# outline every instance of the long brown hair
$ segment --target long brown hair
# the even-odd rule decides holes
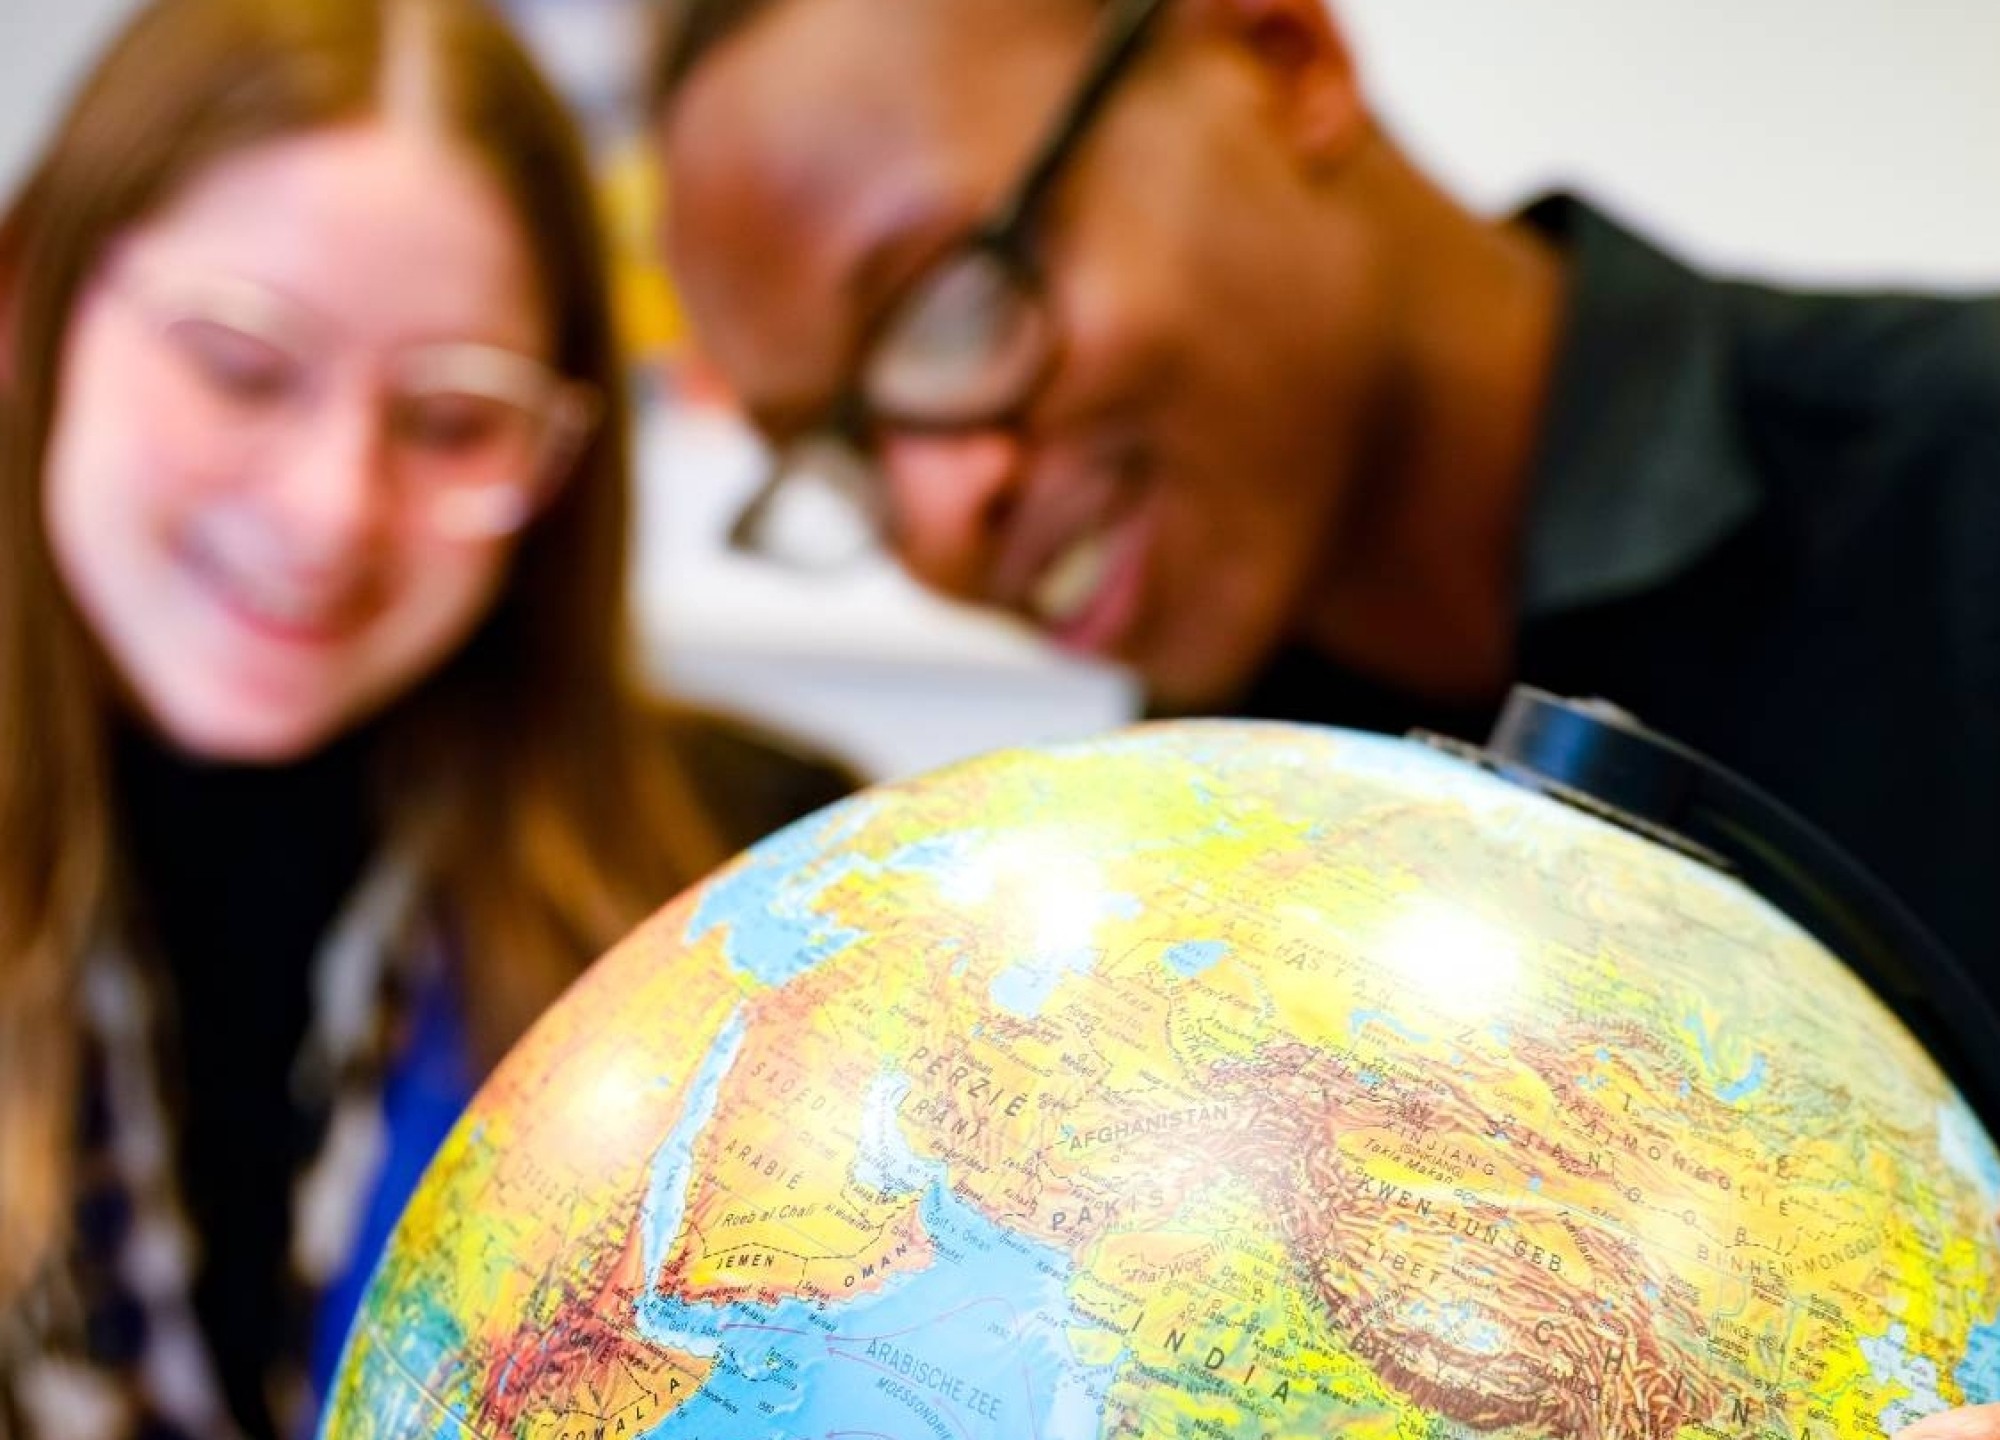
[[[390,838],[424,820],[434,893],[463,941],[473,1033],[490,1060],[594,953],[723,856],[718,834],[623,673],[628,660],[626,408],[587,164],[565,112],[500,22],[473,0],[155,0],[100,61],[0,230],[0,784],[0,1305],[29,1281],[63,1235],[79,1041],[74,1017],[81,952],[106,910],[118,846],[107,753],[114,700],[106,663],[58,579],[42,525],[42,467],[56,409],[60,354],[75,302],[113,241],[223,156],[269,139],[378,114],[388,62],[419,44],[435,119],[492,169],[510,202],[543,282],[558,369],[595,385],[606,401],[604,420],[567,485],[521,539],[504,592],[469,643],[381,719],[381,813]]]

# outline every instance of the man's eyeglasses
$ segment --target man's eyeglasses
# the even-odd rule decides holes
[[[480,342],[439,342],[404,349],[389,359],[378,387],[383,408],[381,454],[398,495],[440,534],[466,541],[495,539],[519,530],[569,465],[595,425],[602,403],[592,386],[560,376],[534,357]],[[319,326],[258,286],[218,278],[197,281],[126,268],[113,274],[112,293],[133,306],[161,345],[161,383],[171,388],[160,408],[169,439],[191,462],[231,475],[247,473],[303,433],[331,387],[336,346]]]
[[[858,557],[888,530],[887,493],[871,456],[872,437],[883,428],[937,432],[971,429],[1007,422],[1021,414],[1054,359],[1057,337],[1034,252],[1034,228],[1047,198],[1118,81],[1130,68],[1166,0],[1113,0],[1094,55],[1067,107],[1002,205],[922,274],[867,337],[847,389],[818,426],[777,453],[765,480],[731,526],[728,544],[734,549],[804,569],[830,569]]]

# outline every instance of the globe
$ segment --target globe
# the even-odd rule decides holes
[[[1950,1405],[2000,1399],[2000,1153],[1963,1098],[1872,992],[1806,933],[1722,872],[1418,743],[1268,723],[1178,722],[989,757],[861,794],[784,830],[680,897],[594,967],[500,1067],[439,1153],[371,1283],[322,1425],[328,1437],[853,1437],[1095,1440],[1099,1437],[1865,1437]]]

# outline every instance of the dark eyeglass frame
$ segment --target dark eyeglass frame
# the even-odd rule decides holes
[[[1039,297],[1043,281],[1035,253],[1035,229],[1050,194],[1117,85],[1131,68],[1168,0],[1113,0],[1085,74],[1022,175],[992,213],[928,265],[887,308],[858,348],[859,373],[883,329],[897,317],[904,297],[921,289],[926,280],[972,255],[989,256],[1013,276],[1024,296]],[[759,556],[766,553],[755,539],[795,469],[792,461],[798,448],[829,437],[838,440],[860,455],[868,451],[870,433],[884,424],[939,434],[1005,422],[1027,402],[1039,375],[1005,405],[947,419],[899,417],[870,403],[857,380],[850,378],[818,424],[776,454],[762,483],[739,512],[726,535],[730,549]],[[881,496],[860,497],[879,531]]]

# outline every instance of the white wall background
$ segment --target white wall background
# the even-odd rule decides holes
[[[1384,114],[1405,141],[1470,203],[1496,209],[1555,181],[1579,182],[1694,257],[1731,269],[1807,281],[1897,281],[1957,286],[2000,283],[2000,5],[1991,0],[1355,0],[1337,0]]]
[[[2000,0],[1335,0],[1385,121],[1444,182],[1476,207],[1498,212],[1553,184],[1582,188],[1690,257],[1726,270],[1805,282],[2000,288]],[[757,461],[745,438],[713,417],[654,417],[640,438],[643,475],[640,595],[659,675],[824,738],[878,774],[903,773],[992,745],[1091,731],[1131,713],[1131,687],[1114,672],[1058,662],[1000,623],[944,611],[880,568],[833,586],[800,584],[718,556],[714,543],[732,498],[749,482]],[[127,7],[127,0],[0,0],[0,184],[12,190],[78,67]],[[560,68],[613,52],[585,32],[629,0],[543,0],[544,20],[575,14],[575,42],[561,41]]]
[[[129,8],[129,0],[0,0],[0,185],[11,195],[87,57]]]

